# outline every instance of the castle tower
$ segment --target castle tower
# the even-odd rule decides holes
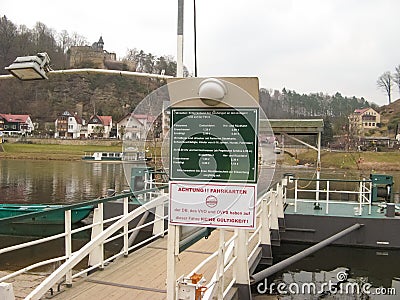
[[[103,50],[104,44],[104,42],[102,36],[100,36],[99,41],[98,40],[97,45],[98,49],[99,49]]]

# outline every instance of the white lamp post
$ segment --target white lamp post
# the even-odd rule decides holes
[[[160,79],[172,78],[172,76],[156,74],[141,73],[137,72],[125,71],[102,69],[89,69],[91,68],[79,69],[52,70],[50,66],[50,59],[47,53],[39,53],[35,56],[31,56],[17,57],[11,65],[5,68],[7,70],[16,78],[26,81],[31,80],[48,79],[47,74],[99,74],[116,75],[125,76],[142,77]],[[12,78],[12,75],[0,75],[0,79],[7,79]]]

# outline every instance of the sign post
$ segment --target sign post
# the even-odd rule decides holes
[[[225,81],[217,82],[213,79],[200,80],[218,84],[217,87],[224,85],[223,91],[229,96],[226,102],[222,99],[205,99],[198,95],[197,104],[191,96],[189,105],[186,101],[177,102],[171,106],[170,153],[170,224],[228,228],[255,228],[255,206],[257,195],[258,155],[258,133],[259,115],[258,104],[255,99],[238,86]],[[233,107],[233,103],[240,103],[240,107]]]
[[[179,228],[183,229],[185,225],[201,227],[211,227],[220,228],[220,251],[218,255],[218,295],[222,298],[223,290],[225,239],[224,228],[232,228],[239,232],[238,237],[246,237],[246,229],[254,229],[256,225],[256,211],[258,168],[258,140],[259,118],[258,91],[258,78],[230,78],[218,79],[191,78],[182,80],[171,79],[168,87],[171,104],[170,116],[169,191],[170,199],[169,203],[168,266],[168,282],[172,283],[176,279],[174,275],[176,258],[178,253]],[[237,277],[236,283],[246,299],[250,299],[247,253],[247,247],[245,242],[238,246],[238,258],[243,278]],[[171,286],[169,295],[175,293]],[[177,291],[181,284],[178,280]]]

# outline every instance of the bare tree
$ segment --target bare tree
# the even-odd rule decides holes
[[[395,72],[393,76],[393,79],[399,90],[400,93],[400,66],[399,64],[396,68],[395,66]]]
[[[390,105],[391,103],[391,95],[393,83],[393,79],[391,74],[390,71],[387,71],[384,73],[378,78],[377,83],[378,88],[379,88],[385,92],[388,96],[388,100]]]
[[[63,30],[58,34],[57,39],[59,46],[62,50],[63,53],[67,53],[66,52],[71,45],[71,39],[67,31],[65,30]]]
[[[12,56],[10,53],[12,48],[14,44],[15,39],[17,35],[17,29],[16,27],[12,22],[8,20],[6,16],[2,16],[4,17],[0,17],[0,41],[1,39],[0,46],[0,64],[2,71],[7,61],[11,61],[10,60]]]
[[[71,36],[70,34],[71,44],[71,46],[84,46],[88,44],[87,39],[83,36],[77,33],[78,32],[73,32]]]

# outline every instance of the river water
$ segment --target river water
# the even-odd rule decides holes
[[[123,172],[122,163],[79,162],[61,161],[9,160],[0,160],[0,203],[74,203],[97,198],[106,195],[107,189],[112,188],[118,191],[121,191],[128,188]]]
[[[0,203],[75,203],[93,199],[106,195],[108,189],[112,188],[119,192],[127,189],[128,187],[124,174],[122,163],[108,163],[19,160],[0,160]],[[371,249],[358,249],[342,247],[327,247],[282,271],[272,278],[268,278],[269,282],[280,282],[297,280],[298,282],[307,281],[311,278],[327,278],[327,273],[334,277],[340,270],[347,269],[350,279],[360,281],[364,280],[376,287],[383,286],[387,288],[391,287],[393,278],[400,277],[400,251],[378,251]],[[38,258],[44,253],[42,249],[33,249],[28,253],[22,252],[17,256],[0,256],[0,270],[10,270],[27,265],[32,257]],[[358,179],[362,176],[369,177],[368,173],[362,174],[356,171],[334,170],[322,171],[321,178],[339,178]],[[287,172],[294,173],[298,176],[311,177],[315,174],[314,170],[304,168],[276,169],[274,176],[274,181],[278,180]],[[284,245],[273,250],[276,261],[298,252],[305,246],[293,245]],[[22,238],[0,236],[1,247],[21,242]],[[289,295],[280,297],[284,299],[322,299],[320,295]],[[399,193],[400,171],[387,173],[394,176],[395,183],[394,191]],[[330,299],[368,299],[361,297],[324,295]],[[62,240],[46,246],[49,251],[62,248]],[[397,291],[398,295],[387,298],[371,297],[369,299],[400,299],[400,286]],[[254,290],[254,295],[258,299],[264,299],[263,295]]]

